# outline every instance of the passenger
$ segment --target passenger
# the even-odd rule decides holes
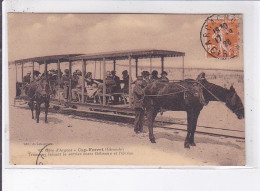
[[[121,90],[121,86],[120,83],[121,85],[120,78],[116,75],[116,71],[111,71],[112,78],[115,82],[116,86],[115,87],[115,91],[118,92]]]
[[[166,71],[163,71],[161,74],[161,76],[160,81],[165,82],[169,82],[169,78],[168,80],[167,75],[168,75]]]
[[[123,93],[129,93],[129,77],[127,69],[126,71],[125,69],[122,73],[123,80],[124,86],[122,90]]]
[[[27,72],[27,74],[28,75],[24,76],[23,80],[25,84],[29,84],[31,80],[31,72]]]
[[[148,71],[144,71],[142,72],[143,82],[143,86],[146,87],[150,82],[151,84],[151,80],[149,79],[150,73]]]
[[[97,81],[92,78],[92,74],[93,73],[89,72],[85,75],[86,80],[85,84],[86,82],[86,86],[93,86],[95,83],[96,85],[100,83],[100,82]]]
[[[35,70],[33,74],[34,76],[34,80],[32,81],[38,81],[39,80],[41,75],[40,76],[41,73],[40,72]]]
[[[117,86],[116,85],[115,79],[114,81],[112,75],[110,71],[107,71],[105,83],[106,87],[106,93],[112,93],[113,87]]]
[[[50,81],[54,83],[57,83],[58,76],[55,70],[50,70],[49,77]]]
[[[121,85],[119,84],[121,84],[120,79],[117,75],[116,77],[116,71],[111,71],[112,78],[115,82],[115,86],[112,87],[112,93],[120,93],[121,89]],[[117,95],[114,95],[114,102],[117,103],[119,102],[120,95],[119,94],[115,94]]]
[[[75,101],[80,101],[80,97],[79,96],[81,95],[82,85],[82,72],[80,70],[76,70],[74,73],[73,77],[74,85],[72,91],[72,99],[77,100]]]
[[[151,76],[150,80],[153,82],[159,79],[158,76],[158,71],[154,70],[153,70],[151,74]]]
[[[61,82],[61,84],[64,90],[63,95],[64,99],[68,99],[69,93],[70,78],[69,69],[65,69],[64,72],[65,73],[62,77]]]
[[[144,90],[142,89],[143,87],[143,78],[142,76],[138,76],[137,79],[136,83],[135,81],[135,86],[133,90],[134,103],[135,115],[134,130],[136,133],[144,131],[143,130],[144,112],[144,101],[143,103],[144,95]]]

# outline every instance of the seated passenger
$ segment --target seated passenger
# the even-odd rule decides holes
[[[27,72],[27,74],[28,75],[24,76],[23,81],[25,84],[29,84],[31,80],[31,72]]]
[[[62,86],[64,90],[63,95],[64,99],[68,99],[69,92],[70,78],[69,69],[65,69],[64,72],[65,73],[62,77],[61,82],[61,86]]]
[[[161,74],[161,76],[160,81],[163,82],[169,82],[169,78],[168,80],[167,75],[168,75],[166,71],[163,71]]]
[[[151,84],[151,82],[150,78],[149,80],[150,74],[148,71],[144,71],[140,74],[142,74],[143,80],[143,86],[146,87],[150,82]]]
[[[113,86],[114,88],[116,85],[115,81],[113,79],[112,75],[110,71],[108,71],[106,75],[105,86],[106,84],[106,93],[112,93]]]
[[[158,71],[154,70],[153,70],[151,74],[151,76],[150,80],[153,82],[159,79],[158,76]]]
[[[120,79],[116,74],[116,71],[111,71],[112,78],[115,82],[115,87],[114,88],[115,92],[119,92],[121,90]]]
[[[86,82],[85,80],[86,86],[86,87],[91,86],[95,85],[93,84],[97,84],[101,83],[97,81],[92,78],[92,74],[93,73],[89,72],[85,75]]]
[[[112,93],[119,93],[121,91],[121,87],[120,83],[121,85],[120,79],[117,75],[116,77],[116,71],[112,70],[114,71],[111,71],[112,78],[115,82],[115,86],[112,86]],[[114,102],[117,103],[119,102],[119,99],[120,95],[114,95]]]
[[[35,70],[33,74],[34,76],[34,80],[32,81],[38,81],[39,80],[41,75],[40,76],[41,73],[40,72]]]
[[[82,72],[80,70],[76,70],[73,74],[73,82],[72,89],[73,87],[72,92],[72,99],[77,100],[75,101],[80,101],[81,96],[82,84]]]
[[[126,71],[125,69],[122,73],[123,78],[123,82],[124,86],[122,90],[123,93],[129,93],[129,77],[127,69]]]

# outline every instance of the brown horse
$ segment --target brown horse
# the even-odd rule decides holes
[[[208,82],[205,78],[205,73],[201,73],[196,80],[185,80],[183,81],[170,83],[154,82],[148,85],[145,89],[145,96],[144,101],[147,113],[149,133],[149,138],[152,143],[155,143],[155,138],[153,132],[153,123],[156,116],[161,110],[180,111],[187,111],[187,135],[184,143],[184,147],[188,148],[191,146],[196,146],[194,140],[194,135],[196,130],[197,122],[200,112],[204,106],[210,101],[219,101],[224,102],[229,109],[240,119],[244,118],[244,107],[241,100],[237,94],[233,86],[228,89],[219,86]]]
[[[34,119],[34,112],[33,114],[34,108],[34,102],[36,102],[36,117],[37,123],[39,123],[40,109],[42,103],[45,103],[45,123],[49,122],[48,121],[47,119],[49,104],[50,100],[50,96],[52,92],[52,88],[50,82],[47,77],[43,77],[39,80],[31,83],[26,87],[26,95],[28,96],[29,100],[28,104],[32,112],[32,119]]]

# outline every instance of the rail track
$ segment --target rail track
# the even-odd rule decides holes
[[[79,109],[71,108],[72,107],[67,108],[63,106],[55,104],[51,104],[50,110],[49,111],[53,113],[58,113],[68,115],[73,115],[88,118],[93,118],[98,119],[105,122],[105,121],[120,122],[120,123],[133,124],[134,120],[135,117],[133,115],[125,114],[118,112],[113,112],[97,110],[90,110],[85,108],[83,109],[77,108]],[[197,125],[197,128],[196,133],[212,136],[216,136],[221,137],[238,139],[242,141],[245,140],[245,131],[224,128],[216,127],[209,126]],[[187,127],[187,123],[176,121],[160,120],[156,120],[154,124],[155,129],[156,128],[160,128],[172,130],[182,131],[186,131]],[[24,104],[15,105],[15,107],[17,107],[25,109],[29,109],[28,105],[24,103]]]

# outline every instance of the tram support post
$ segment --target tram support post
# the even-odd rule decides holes
[[[16,76],[16,83],[17,81],[17,64],[15,62],[15,66]]]
[[[57,73],[58,77],[58,100],[60,103],[61,99],[60,95],[61,95],[60,91],[61,77],[60,65],[60,61],[58,58],[57,62],[57,66],[58,74]]]
[[[150,75],[152,72],[152,57],[150,55]]]
[[[113,69],[115,72],[116,68],[116,60],[113,60]]]
[[[32,70],[31,81],[35,80],[34,79],[34,60],[32,63]]]
[[[44,74],[45,72],[45,77],[47,77],[47,63],[45,59],[44,61],[45,69]]]
[[[132,69],[131,60],[131,56],[129,56],[129,103],[130,109],[132,106]]]
[[[60,60],[58,59],[57,63],[58,77],[58,83],[60,86],[61,79],[61,75],[60,64]]]
[[[106,65],[105,58],[103,58],[103,106],[107,105],[106,104],[106,96],[105,98],[106,90]]]
[[[136,78],[138,75],[138,58],[135,59],[136,67]]]
[[[182,56],[182,78],[184,81],[184,56]]]
[[[69,104],[71,102],[72,98],[72,63],[73,62],[69,61],[69,73],[70,79],[69,83],[70,81],[69,86]]]
[[[84,95],[85,87],[85,81],[86,67],[86,61],[84,60],[82,60],[82,82],[81,97],[81,102],[84,103],[85,103]]]
[[[100,80],[102,75],[101,70],[102,66],[101,65],[102,65],[100,60],[100,78]]]
[[[96,62],[95,60],[94,71],[94,79],[96,79]],[[83,70],[82,69],[82,71],[83,71]]]
[[[22,75],[22,82],[24,82],[24,77],[23,79],[24,75],[24,63],[23,62],[21,63],[22,67],[21,69]]]
[[[164,70],[164,57],[161,57],[161,68],[162,72],[161,70],[162,73]]]

